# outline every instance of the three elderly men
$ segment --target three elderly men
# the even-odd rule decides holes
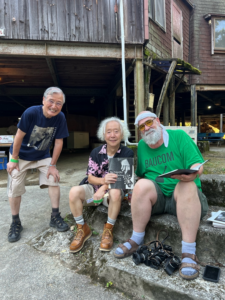
[[[199,273],[196,254],[196,237],[200,219],[206,215],[208,208],[207,200],[201,189],[201,183],[199,177],[203,171],[203,167],[189,175],[177,175],[170,178],[165,178],[163,184],[155,179],[161,174],[177,169],[184,169],[193,168],[203,162],[203,157],[192,139],[183,130],[166,130],[154,113],[147,111],[142,111],[136,118],[135,125],[139,128],[142,138],[138,146],[138,161],[136,174],[139,178],[133,190],[131,206],[133,225],[133,233],[128,242],[119,245],[113,255],[117,258],[124,258],[131,255],[144,242],[145,228],[150,219],[151,215],[167,213],[177,216],[182,233],[182,264],[180,268],[180,276],[186,279],[195,279]],[[40,172],[40,188],[49,187],[49,194],[52,206],[52,212],[50,226],[56,227],[58,231],[66,231],[68,226],[61,217],[59,211],[60,188],[58,183],[60,178],[56,166],[63,144],[63,138],[68,136],[68,132],[65,117],[61,111],[65,98],[63,92],[58,88],[53,87],[46,90],[43,99],[43,105],[30,107],[23,113],[14,142],[10,150],[11,156],[7,168],[9,174],[8,187],[8,193],[12,216],[12,222],[8,237],[9,242],[14,242],[20,239],[20,233],[23,229],[19,216],[21,196],[25,191],[24,182],[27,169],[38,168]],[[133,157],[133,151],[121,145],[122,139],[126,140],[130,134],[126,124],[115,117],[102,120],[98,130],[99,139],[106,142],[103,146],[96,147],[90,154],[87,172],[88,177],[83,180],[80,186],[73,187],[69,195],[71,211],[77,224],[78,230],[70,246],[70,252],[79,252],[83,247],[85,242],[91,235],[91,231],[83,217],[83,206],[93,204],[90,199],[98,200],[104,198],[105,193],[109,191],[109,200],[105,199],[104,203],[108,208],[108,220],[104,226],[100,250],[109,252],[113,246],[113,230],[120,208],[123,197],[123,190],[109,189],[108,185],[117,181],[117,175],[108,172],[108,160],[112,157]],[[49,151],[53,138],[55,139],[55,146],[51,159]]]

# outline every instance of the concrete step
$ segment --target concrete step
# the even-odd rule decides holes
[[[199,230],[197,236],[197,255],[200,261],[206,262],[218,262],[225,264],[224,246],[225,244],[225,230],[223,229],[212,227],[212,223],[206,220],[211,216],[211,211],[225,210],[223,207],[215,206],[210,206],[208,214],[203,219],[200,224]],[[181,232],[176,216],[165,214],[163,215],[158,215],[151,217],[151,221],[147,224],[145,239],[146,243],[150,241],[155,240],[157,232],[160,230],[165,230],[169,233],[169,237],[166,242],[166,244],[171,245],[175,253],[179,256],[181,252],[181,243],[182,239]],[[132,233],[132,220],[130,207],[125,200],[122,204],[121,210],[114,229],[114,234],[115,238],[121,241],[124,241],[130,238]],[[102,230],[104,220],[107,221],[107,208],[101,205],[96,208],[91,208],[93,207],[86,208],[84,214],[90,225],[100,231]],[[163,233],[161,238],[163,238]]]
[[[223,206],[225,211],[225,175],[211,174],[203,175],[205,174],[201,175],[202,189],[205,195],[207,196],[208,202],[210,205],[214,205]]]
[[[92,224],[93,235],[85,244],[84,248],[79,253],[75,254],[69,252],[69,246],[73,238],[73,233],[70,231],[63,233],[58,233],[55,229],[50,228],[31,240],[28,244],[40,252],[50,256],[54,259],[59,259],[66,267],[71,269],[78,273],[84,274],[90,276],[93,281],[102,283],[104,287],[108,282],[112,282],[112,287],[122,292],[131,299],[139,300],[143,299],[150,300],[188,300],[192,299],[197,300],[220,300],[225,299],[225,273],[223,267],[219,283],[213,283],[208,281],[204,281],[202,277],[204,270],[201,266],[200,275],[195,281],[189,281],[183,280],[177,271],[169,277],[163,269],[158,270],[152,269],[142,264],[136,266],[133,262],[131,257],[120,260],[115,258],[113,254],[119,242],[118,239],[123,240],[130,236],[131,231],[130,222],[130,213],[126,206],[123,205],[122,213],[115,227],[114,240],[114,249],[110,252],[103,252],[99,251],[99,247],[103,228],[103,224],[106,219],[106,208],[100,205],[98,208],[89,208],[85,210],[85,215],[88,220],[89,225]],[[167,228],[177,226],[173,217],[168,225],[168,218],[165,223]],[[176,240],[175,236],[171,236],[168,241],[172,243]],[[157,218],[153,219],[152,223],[157,223]],[[151,234],[147,231],[147,241]],[[165,228],[163,221],[160,227]]]

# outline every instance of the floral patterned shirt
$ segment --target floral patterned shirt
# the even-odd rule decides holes
[[[107,144],[105,144],[100,146],[93,149],[89,157],[89,161],[87,170],[86,175],[90,174],[96,177],[101,178],[105,177],[108,172],[108,163],[107,148]],[[132,150],[125,146],[121,145],[114,157],[134,157],[134,154]],[[85,177],[80,184],[89,184],[88,179],[88,177]],[[102,186],[100,185],[92,185],[94,189],[95,192]]]

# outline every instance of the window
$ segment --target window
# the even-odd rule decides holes
[[[225,14],[208,14],[204,16],[205,19],[211,27],[211,54],[221,53],[225,53]]]
[[[214,19],[214,48],[215,50],[219,50],[221,49],[225,50],[225,18],[223,19],[216,19],[218,18]]]
[[[166,29],[166,22],[165,5],[165,0],[149,0],[149,18],[150,18],[154,21],[165,31]]]

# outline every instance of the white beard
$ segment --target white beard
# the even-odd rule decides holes
[[[158,125],[156,129],[148,129],[150,130],[143,132],[145,133],[141,133],[142,138],[148,146],[149,145],[154,145],[161,139],[162,131],[161,127],[159,126]]]

